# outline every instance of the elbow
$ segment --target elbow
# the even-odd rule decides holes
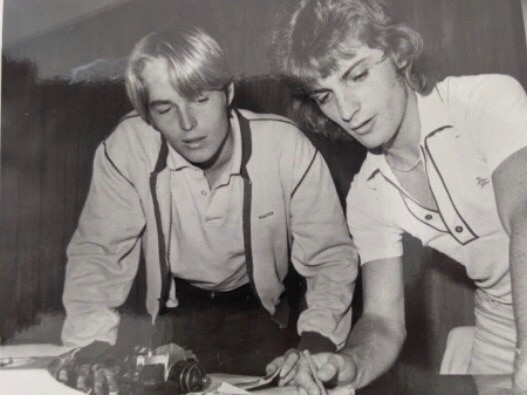
[[[388,319],[389,327],[391,330],[391,338],[394,339],[396,344],[401,348],[407,336],[406,324],[405,323],[404,312],[396,317],[391,317],[390,321]]]
[[[401,351],[404,343],[407,337],[406,325],[403,322],[398,329],[397,328],[395,339],[396,337],[396,342],[398,345],[398,355]]]
[[[407,334],[406,328],[403,324],[402,337],[402,342],[404,342],[406,340]]]
[[[401,350],[407,335],[404,317],[388,317],[376,314],[371,314],[365,313],[357,323],[356,328],[373,343],[383,344],[391,350],[390,354],[394,353],[398,354]]]

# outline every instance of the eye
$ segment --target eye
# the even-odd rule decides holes
[[[353,82],[360,82],[364,80],[368,77],[369,73],[369,70],[367,69],[365,70],[352,76],[351,78]]]
[[[318,105],[322,105],[326,104],[329,101],[330,97],[330,93],[328,92],[324,92],[326,93],[315,94],[317,95],[312,95],[311,97]]]
[[[156,105],[153,107],[154,111],[158,114],[166,114],[170,111],[172,107],[171,106],[167,104],[168,105]]]
[[[198,103],[204,103],[208,101],[209,100],[209,96],[206,94],[200,94],[194,98],[194,101]]]

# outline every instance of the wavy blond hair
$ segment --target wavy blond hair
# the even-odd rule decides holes
[[[435,82],[430,76],[426,76],[416,64],[422,52],[423,46],[421,36],[414,30],[403,24],[392,23],[382,0],[301,0],[296,2],[287,2],[277,16],[272,42],[274,69],[292,85],[295,99],[291,109],[291,116],[303,126],[317,132],[331,136],[342,134],[335,125],[322,114],[315,103],[305,95],[306,90],[316,78],[325,78],[337,69],[339,60],[349,58],[354,55],[358,42],[372,48],[379,49],[403,66],[398,70],[411,87],[418,92],[425,94],[430,92]]]

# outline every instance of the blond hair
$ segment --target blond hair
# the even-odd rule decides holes
[[[272,42],[274,53],[274,64],[276,71],[288,80],[296,93],[296,99],[293,103],[291,115],[302,125],[324,134],[333,135],[336,129],[322,114],[313,101],[303,94],[315,79],[325,78],[337,70],[339,60],[353,56],[358,44],[364,44],[371,48],[380,49],[402,66],[399,70],[400,74],[415,91],[425,94],[430,92],[435,83],[431,77],[424,74],[416,64],[422,52],[423,45],[421,35],[406,25],[393,23],[387,13],[385,4],[380,0],[301,0],[297,2],[286,3],[284,9],[278,14]]]
[[[232,80],[232,75],[223,50],[215,39],[201,29],[193,26],[181,26],[170,32],[152,33],[141,39],[135,46],[128,60],[126,71],[126,88],[128,96],[134,108],[145,121],[149,122],[148,95],[148,88],[143,81],[142,72],[146,64],[153,60],[162,59],[166,60],[172,86],[181,96],[191,99],[198,95],[205,90],[225,89]]]

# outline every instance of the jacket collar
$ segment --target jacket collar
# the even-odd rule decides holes
[[[237,109],[233,109],[233,113],[235,113],[237,117],[239,122],[241,139],[242,148],[241,163],[240,172],[243,177],[248,178],[247,169],[247,164],[251,158],[252,152],[252,138],[250,125],[248,119],[243,116],[241,112]]]

